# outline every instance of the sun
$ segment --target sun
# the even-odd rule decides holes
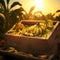
[[[40,10],[38,9],[43,10],[44,8],[44,4],[43,0],[35,0],[34,3],[34,4],[36,7],[35,11],[36,10]]]
[[[42,7],[43,3],[43,1],[41,0],[35,0],[35,4],[37,8],[38,8]]]

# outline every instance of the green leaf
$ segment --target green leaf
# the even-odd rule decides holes
[[[10,9],[17,5],[21,6],[23,5],[18,2],[14,2],[11,6]]]

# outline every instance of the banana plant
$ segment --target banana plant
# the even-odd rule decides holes
[[[22,7],[23,11],[22,10],[23,15],[22,15],[24,19],[25,20],[29,20],[33,19],[33,15],[32,12],[34,11],[35,7],[36,6],[32,6],[29,11],[28,14]]]
[[[58,16],[56,16],[55,20],[59,20],[60,22],[60,15]],[[59,13],[60,11],[60,10],[57,10],[56,13]]]
[[[11,5],[9,4],[10,0],[6,0],[6,3],[5,0],[0,0],[0,4],[1,8],[0,9],[0,13],[4,15],[5,17],[5,24],[6,32],[10,27],[10,23],[11,25],[10,20],[11,22],[11,16],[13,19],[15,15],[13,16],[12,17],[12,12],[15,12],[13,11],[15,10],[11,9],[17,5],[22,6],[22,4],[16,1],[11,4]],[[10,7],[8,6],[10,5]],[[12,21],[13,21],[13,20],[12,19]]]
[[[45,19],[45,15],[41,12],[43,11],[38,10],[40,11],[33,12],[35,13],[33,15],[35,20],[44,20]]]
[[[54,13],[53,14],[53,18],[58,12],[59,14],[60,10],[58,10]]]
[[[38,20],[38,17],[35,15],[38,14],[42,15],[42,18],[43,16],[45,20],[45,16],[41,11],[37,11],[33,13],[33,12],[35,8],[35,6],[32,6],[29,11],[28,14],[22,7],[23,13],[22,11],[23,15],[22,13],[24,20]],[[37,18],[36,19],[36,17],[37,17]],[[40,17],[39,16],[39,18],[40,18]]]

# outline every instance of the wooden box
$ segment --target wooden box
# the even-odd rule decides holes
[[[14,47],[20,51],[33,54],[33,55],[46,54],[52,54],[56,53],[57,49],[57,46],[58,34],[60,35],[59,33],[60,29],[59,28],[60,24],[59,21],[54,21],[54,25],[55,24],[53,29],[51,33],[45,38],[39,37],[35,37],[25,36],[15,35],[6,33],[5,37],[7,41],[7,46],[11,46]],[[39,23],[40,22],[42,21],[37,21],[38,20],[33,21],[32,19],[32,21],[28,20],[30,21],[26,20],[28,21],[25,20],[21,21],[25,24],[32,25],[30,24],[35,24],[37,22]]]

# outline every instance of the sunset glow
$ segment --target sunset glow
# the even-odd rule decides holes
[[[22,7],[27,11],[25,12],[29,12],[30,8],[35,5],[36,6],[35,11],[40,10],[45,14],[51,13],[55,13],[56,11],[56,10],[60,9],[60,0],[11,0],[11,3],[15,1],[19,1],[22,5]]]
[[[43,11],[44,7],[44,3],[43,0],[35,0],[34,3],[34,4],[36,7],[35,11],[38,10],[39,10]]]
[[[35,2],[34,2],[37,8],[41,8],[43,5],[43,1],[41,0],[35,0]]]

